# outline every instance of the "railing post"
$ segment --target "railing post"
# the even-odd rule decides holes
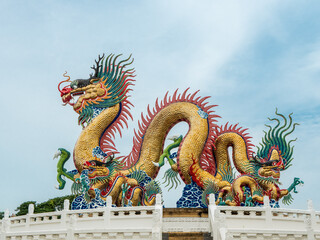
[[[269,196],[264,196],[263,199],[265,214],[265,219],[267,224],[271,224],[272,220],[272,214],[270,205],[270,201]]]
[[[156,196],[155,211],[154,209],[153,220],[152,235],[152,239],[157,240],[161,240],[162,238],[162,220],[163,210],[161,194],[157,194]]]
[[[28,205],[28,213],[26,217],[26,227],[27,229],[25,230],[29,231],[30,229],[31,216],[34,214],[34,203],[33,205],[32,203]]]
[[[209,220],[211,228],[211,235],[213,238],[214,239],[220,239],[219,235],[218,237],[219,229],[219,215],[220,215],[217,209],[217,207],[215,201],[215,195],[213,194],[209,194],[209,198],[208,213]]]
[[[112,204],[112,198],[111,196],[107,196],[106,201],[106,206],[104,210],[104,218],[105,224],[109,229],[110,225],[111,212]]]
[[[69,199],[65,199],[64,202],[63,209],[61,213],[61,223],[63,227],[68,225],[66,225],[67,223],[67,212],[69,211],[70,203]]]
[[[63,210],[68,211],[70,208],[70,203],[69,199],[65,199],[64,202],[64,206]]]
[[[61,212],[61,218],[60,222],[62,226],[62,228],[66,229],[67,237],[68,240],[73,240],[74,238],[74,230],[76,221],[76,217],[75,215],[71,215],[69,216],[68,214],[70,206],[70,202],[69,199],[65,199],[64,202],[63,206],[63,210]],[[68,221],[69,218],[69,223]]]
[[[76,220],[77,222],[76,216],[75,214],[71,214],[69,218],[69,224],[67,226],[67,240],[74,240],[74,231],[76,224]]]
[[[308,203],[308,210],[310,214],[310,216],[307,216],[306,220],[305,221],[306,225],[307,235],[308,240],[312,240],[315,239],[314,236],[314,229],[316,225],[315,209],[314,211],[312,200],[308,200],[307,205]]]
[[[6,240],[6,236],[7,234],[10,230],[10,225],[11,223],[9,217],[9,211],[8,209],[6,210],[5,211],[4,217],[2,221],[1,233],[1,237],[0,239],[2,240]]]

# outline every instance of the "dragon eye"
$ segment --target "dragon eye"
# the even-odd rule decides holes
[[[76,89],[78,87],[78,83],[75,79],[75,81],[71,82],[70,86],[72,89]]]

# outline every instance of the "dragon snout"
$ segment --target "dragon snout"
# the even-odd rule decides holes
[[[61,91],[61,97],[71,92],[72,88],[69,86],[65,86]]]
[[[64,104],[65,105],[69,103],[70,103],[70,102],[72,98],[71,92],[72,88],[70,86],[66,86],[61,90],[61,94],[62,100]]]
[[[89,167],[93,165],[88,161],[86,161],[83,165],[84,168],[88,168]]]

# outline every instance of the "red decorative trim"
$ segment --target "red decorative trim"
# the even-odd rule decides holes
[[[249,129],[247,128],[238,127],[238,124],[232,125],[231,123],[230,126],[228,121],[223,127],[223,125],[219,126],[216,127],[215,130],[213,142],[215,143],[216,139],[221,135],[225,133],[235,133],[241,136],[244,140],[246,145],[247,153],[248,158],[250,159],[254,153],[254,152],[252,149],[255,145],[251,143],[251,140],[249,140],[253,137],[250,137],[248,132],[245,132]]]
[[[192,156],[193,163],[190,167],[190,176],[191,176],[193,181],[199,186],[202,188],[204,188],[204,182],[202,181],[200,173],[197,171],[199,170],[198,165],[198,161],[193,157]]]
[[[109,155],[115,154],[119,154],[119,153],[116,148],[114,141],[116,132],[119,132],[120,136],[122,137],[121,129],[123,129],[125,125],[128,129],[128,124],[127,122],[130,117],[133,121],[133,118],[130,112],[130,108],[134,106],[133,105],[129,100],[126,99],[121,102],[122,106],[121,105],[122,108],[120,113],[116,120],[110,125],[103,135],[100,140],[100,146],[103,151]]]

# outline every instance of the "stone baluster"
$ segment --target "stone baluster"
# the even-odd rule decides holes
[[[63,209],[61,213],[61,223],[63,227],[65,227],[67,223],[67,212],[69,211],[70,203],[69,199],[65,199],[64,202]]]
[[[28,231],[30,227],[31,218],[34,213],[34,204],[29,204],[28,209],[28,213],[26,217],[26,227]]]
[[[266,223],[269,224],[271,224],[272,220],[272,213],[270,205],[270,201],[269,196],[264,196],[263,199],[265,214]]]
[[[28,209],[28,214],[32,215],[33,213],[34,215],[34,204],[29,204]]]
[[[152,239],[159,240],[163,239],[162,238],[162,215],[163,210],[161,194],[157,194],[156,197],[155,209],[153,213],[153,220],[152,235]]]
[[[74,235],[74,231],[76,226],[77,219],[75,214],[71,214],[73,215],[70,215],[69,220],[69,224],[67,226],[67,240],[73,240],[75,239]]]
[[[314,229],[316,225],[316,221],[315,210],[314,211],[312,200],[309,200],[307,201],[308,209],[309,212],[311,214],[307,216],[305,220],[306,227],[307,233],[307,238],[308,240],[312,240],[315,239],[314,233]]]
[[[70,203],[69,199],[65,199],[64,202],[63,206],[63,210],[61,212],[61,221],[60,219],[61,227],[65,229],[66,229],[67,235],[67,239],[69,240],[73,240],[74,238],[74,232],[76,221],[76,217],[73,213],[72,215],[68,214],[70,207]],[[69,223],[68,221],[69,219]]]
[[[209,194],[209,199],[208,212],[209,222],[210,222],[213,239],[220,239],[219,234],[219,222],[220,214],[215,202],[215,195],[213,194]]]
[[[2,240],[6,240],[6,236],[7,234],[10,230],[10,225],[11,223],[9,217],[9,210],[7,209],[4,214],[4,218],[2,220],[2,225],[0,233],[1,233],[1,237],[0,239]]]
[[[110,226],[111,209],[112,207],[112,198],[111,196],[107,196],[106,201],[106,206],[104,210],[104,217],[105,225],[109,228]]]

